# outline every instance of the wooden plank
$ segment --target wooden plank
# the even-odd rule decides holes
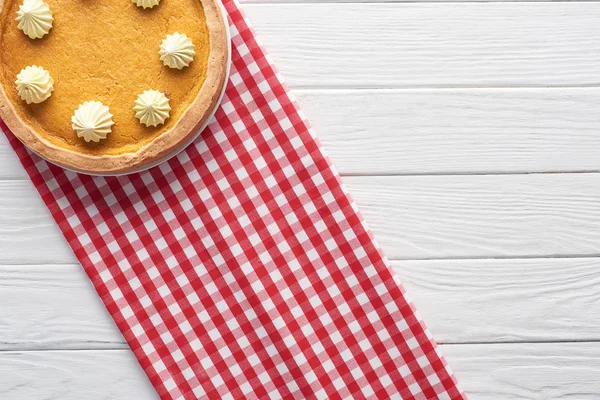
[[[11,179],[28,179],[28,177],[14,152],[10,146],[4,134],[0,128],[0,180]]]
[[[597,313],[600,308],[600,258],[569,259],[565,258],[543,259],[508,259],[409,261],[397,261],[391,262],[407,291],[437,340],[442,343],[563,341],[568,340],[600,340],[600,320]]]
[[[370,226],[390,259],[431,259],[454,258],[576,256],[595,256],[600,254],[600,173],[578,174],[491,175],[346,177],[345,182]],[[72,263],[76,261],[29,181],[0,181],[0,264]]]
[[[0,264],[26,264],[39,262],[44,263],[78,262],[72,252],[39,195],[30,181],[0,181]]]
[[[33,352],[0,352],[0,398],[10,400],[30,400],[34,399],[55,400],[75,400],[140,399],[147,400],[158,399],[158,397],[130,350],[102,351],[55,351]]]
[[[83,349],[101,349],[126,348],[125,341],[106,310],[80,265],[36,265],[32,266],[0,266],[0,351],[13,350]]]
[[[595,400],[600,390],[600,343],[555,343],[551,344],[495,344],[442,346],[441,351],[445,353],[465,392],[473,399],[520,399]],[[157,399],[156,395],[129,350],[99,351],[85,351],[8,352],[0,353],[0,398],[15,400],[45,399],[50,400],[66,400],[145,399]]]
[[[471,399],[486,400],[533,400],[546,399],[565,400],[569,399],[586,400],[597,400],[600,392],[600,343],[549,343],[543,344],[446,345],[442,347],[442,351],[446,356],[451,367],[455,372],[461,386]]]
[[[600,307],[600,258],[583,258],[578,259],[456,260],[430,261],[395,261],[393,265],[412,299],[437,340],[441,343],[503,342],[585,340],[600,340],[600,321],[597,317],[597,311]],[[126,344],[86,278],[79,265],[41,265],[37,266],[0,266],[0,302],[2,309],[0,316],[0,351],[13,350],[84,349],[126,348]]]
[[[373,87],[524,86],[598,85],[600,73],[600,30],[596,29],[600,14],[600,3],[487,3],[434,3],[334,4],[248,4],[244,8],[264,45],[292,87]]]
[[[594,256],[600,253],[600,174],[536,174],[530,175],[433,176],[379,177],[346,177],[345,182],[388,257],[392,259],[433,259],[454,258],[566,256],[579,255]]]
[[[497,173],[600,170],[600,115],[596,110],[600,101],[600,89],[594,88],[561,89],[496,89],[430,90],[298,91],[298,101],[341,174],[382,174]]]
[[[597,110],[600,99],[600,89],[595,88],[543,89],[354,90],[301,90],[295,91],[300,104],[341,174],[400,174],[552,172],[600,170],[600,114]],[[0,134],[0,179],[27,179],[22,167],[8,146],[5,138]]]

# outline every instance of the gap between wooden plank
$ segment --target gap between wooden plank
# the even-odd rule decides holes
[[[451,172],[445,173],[441,172],[419,173],[340,173],[340,177],[370,177],[374,178],[397,177],[425,177],[446,176],[450,177],[455,176],[498,176],[513,175],[517,176],[524,175],[554,175],[573,174],[577,175],[582,174],[596,174],[600,173],[600,170],[570,170],[566,171],[526,171],[504,172],[469,172],[465,171],[461,172]],[[15,178],[0,178],[0,183],[5,182],[28,182],[31,180],[27,178],[13,177]]]
[[[495,85],[491,84],[487,85],[469,84],[427,84],[423,83],[419,84],[406,84],[384,85],[368,84],[362,85],[359,83],[346,84],[342,83],[334,85],[314,84],[295,84],[289,86],[293,94],[294,90],[310,91],[327,90],[334,91],[341,90],[339,91],[350,90],[362,91],[409,90],[433,90],[437,89],[442,90],[462,89],[466,90],[471,89],[495,89],[499,90],[508,89],[571,89],[600,88],[600,82],[596,83],[582,84],[530,84],[508,85]],[[549,0],[553,3],[556,1]],[[600,0],[592,0],[595,2]]]
[[[575,3],[585,3],[599,1],[597,0],[486,0],[405,0],[375,0],[371,1],[367,0],[240,0],[241,4],[262,4],[266,5],[289,4],[324,4],[328,3],[335,4],[401,4],[424,3],[502,3],[525,2],[551,2],[558,3],[562,2]]]
[[[450,342],[436,343],[441,347],[475,346],[497,346],[499,347],[511,345],[542,345],[581,344],[595,344],[600,343],[600,340],[557,340],[555,341],[515,341],[493,342],[478,341],[468,342]],[[0,354],[23,353],[51,353],[66,352],[70,353],[85,352],[97,352],[95,353],[108,352],[130,350],[130,347],[124,343],[123,346],[119,346],[102,348],[51,348],[29,349],[19,349],[17,348],[9,350],[5,349],[0,349]]]
[[[64,352],[102,352],[117,351],[128,350],[131,348],[126,344],[124,342],[123,346],[108,347],[98,348],[51,348],[29,349],[19,349],[17,348],[8,350],[6,349],[0,349],[0,353],[8,354],[15,353],[41,353]]]
[[[557,340],[549,341],[545,340],[533,341],[478,341],[452,342],[441,342],[437,341],[438,346],[446,347],[455,346],[476,346],[480,345],[489,346],[517,345],[529,345],[576,344],[591,344],[600,343],[600,339],[598,340]],[[92,347],[86,348],[87,347],[70,348],[66,347],[54,348],[36,348],[38,349],[25,348],[21,349],[17,347],[10,349],[0,349],[0,354],[21,353],[41,353],[64,352],[69,352],[73,353],[80,352],[100,352],[115,351],[130,350],[130,347],[124,342],[122,346],[106,347],[102,347],[96,348]]]
[[[467,256],[455,257],[443,257],[437,258],[433,257],[427,258],[393,258],[387,257],[386,259],[390,262],[401,262],[424,261],[459,261],[463,260],[468,261],[475,260],[479,261],[492,260],[513,260],[558,259],[587,259],[600,258],[600,253],[596,254],[549,255],[543,256],[545,255],[503,256],[496,256],[498,257],[486,256],[479,257],[477,256],[471,257]],[[34,266],[38,265],[57,266],[71,265],[64,262],[57,262],[49,260],[51,261],[28,262],[20,263],[15,262],[5,263],[0,263],[0,267],[5,266]],[[79,264],[71,264],[75,265],[79,266]]]
[[[339,173],[343,177],[371,177],[375,178],[380,177],[397,177],[440,176],[463,176],[467,175],[472,176],[487,176],[510,175],[537,175],[560,174],[593,174],[600,173],[600,170],[570,170],[568,171],[515,171],[505,172],[501,171],[499,172],[471,172],[467,171],[447,172],[435,172],[413,173]]]
[[[517,260],[521,259],[525,260],[540,259],[579,259],[598,258],[600,257],[600,253],[596,254],[576,254],[542,255],[531,255],[509,256],[499,256],[495,257],[489,256],[471,256],[451,257],[453,256],[435,258],[437,257],[409,258],[388,258],[390,262],[397,261],[449,261],[472,260]]]
[[[427,258],[386,258],[390,262],[400,262],[423,261],[459,261],[463,260],[467,261],[504,260],[514,260],[557,259],[587,259],[600,258],[600,253],[596,254],[584,254],[562,255],[545,255],[504,256],[492,257],[488,256],[476,257],[463,256],[461,257],[443,257],[437,258],[433,257]],[[5,266],[33,266],[38,265],[57,266],[70,265],[63,262],[58,262],[50,260],[46,261],[42,261],[18,263],[19,262],[0,263],[0,267]]]
[[[532,341],[528,340],[520,341],[476,341],[454,342],[448,342],[438,343],[438,345],[443,346],[450,346],[473,345],[496,345],[500,346],[502,345],[521,344],[525,345],[546,344],[554,344],[577,343],[600,343],[600,339],[596,340],[576,340],[566,339],[564,340],[546,340]]]

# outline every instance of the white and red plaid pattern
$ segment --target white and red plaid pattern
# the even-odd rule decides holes
[[[430,335],[390,269],[337,175],[285,88],[233,0],[225,0],[233,40],[231,77],[220,110],[198,140],[177,157],[146,172],[120,177],[92,177],[63,170],[30,153],[2,124],[3,130],[107,308],[162,399],[348,398],[457,399],[465,398]]]

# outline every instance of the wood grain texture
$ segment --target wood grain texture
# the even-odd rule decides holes
[[[534,400],[543,399],[567,399],[588,400],[597,399],[600,392],[600,345],[596,343],[562,343],[558,344],[514,344],[442,346],[442,350],[455,370],[462,387],[472,399]],[[107,351],[57,351],[35,352],[0,352],[0,397],[12,400],[29,400],[34,399],[59,400],[156,399],[157,397],[129,350]]]
[[[8,400],[118,400],[158,400],[158,396],[132,354],[129,350],[107,350],[103,351],[56,351],[34,352],[0,352],[0,398]]]
[[[554,3],[426,3],[344,4],[287,4],[283,5],[247,4],[244,8],[263,43],[291,87],[376,87],[529,86],[598,85],[600,81],[600,31],[596,28],[600,15],[600,3]]]
[[[416,176],[345,177],[346,183],[393,264],[436,339],[443,343],[442,350],[471,399],[598,399],[600,368],[600,274],[600,174],[498,175],[471,176],[467,174],[599,171],[600,35],[598,2],[549,3],[429,2],[418,0],[244,0],[245,8],[262,41],[287,80],[339,170],[345,175],[412,175]],[[0,400],[156,399],[156,395],[78,265],[77,261],[0,133]],[[593,341],[588,343],[523,343],[538,341]]]
[[[600,392],[600,343],[553,343],[552,344],[468,345],[456,346],[452,345],[442,346],[442,351],[446,356],[450,365],[456,373],[460,384],[470,399],[483,400],[571,400],[597,400]]]
[[[594,256],[600,254],[600,173],[579,174],[487,175],[346,177],[344,181],[389,259],[428,259],[501,257]],[[0,264],[76,263],[76,259],[30,183],[23,181],[0,181]]]
[[[503,342],[585,340],[600,341],[600,319],[596,316],[600,305],[600,259],[594,258],[577,259],[454,260],[432,261],[397,261],[392,264],[437,341],[441,343]],[[34,266],[0,266],[0,351],[14,350],[87,349],[128,348],[79,265],[38,265]]]
[[[107,312],[80,265],[34,265],[32,266],[0,266],[0,351],[7,350],[89,349],[126,348],[125,341]]]
[[[600,320],[598,314],[600,300],[600,258],[569,259],[565,258],[543,259],[518,259],[504,260],[492,259],[470,260],[398,261],[391,263],[436,339],[441,343],[562,341],[567,340],[588,341],[600,341]]]
[[[348,90],[298,90],[294,92],[307,116],[341,174],[414,174],[577,171],[600,170],[600,115],[597,111],[600,98],[600,88],[546,89]],[[28,179],[23,169],[0,133],[0,179]]]
[[[402,174],[501,173],[600,170],[600,114],[596,111],[600,102],[600,89],[594,88],[561,89],[376,90],[297,91],[299,103],[342,175],[355,174]]]
[[[345,181],[351,193],[388,257],[392,259],[428,259],[494,257],[518,257],[590,255],[600,255],[600,174],[537,174],[533,175],[515,175],[380,177],[347,177]]]
[[[29,179],[25,171],[14,152],[8,143],[6,136],[0,129],[0,180],[15,179]]]
[[[0,181],[0,264],[27,264],[41,260],[52,263],[73,262],[78,262],[42,200],[30,181]]]

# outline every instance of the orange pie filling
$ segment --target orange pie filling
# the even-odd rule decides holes
[[[208,30],[202,4],[197,0],[161,0],[157,6],[145,9],[129,1],[99,0],[45,0],[52,11],[54,20],[50,32],[40,39],[31,39],[18,28],[15,19],[22,0],[4,0],[4,7],[0,20],[1,41],[0,46],[1,80],[5,91],[20,117],[45,139],[56,146],[86,155],[119,155],[136,151],[173,127],[197,96],[206,78],[210,50]],[[99,102],[109,108],[114,124],[111,131],[104,140],[87,142],[77,135],[72,126],[72,117],[81,104],[90,101]],[[15,87],[15,77],[25,68],[33,65],[41,67],[48,71],[54,82],[54,89],[48,99],[38,104],[28,104],[20,98]],[[160,60],[159,49],[166,36],[176,32],[184,33],[194,44],[195,55],[190,65],[182,69],[170,68]],[[142,124],[134,109],[139,96],[149,90],[160,92],[168,98],[170,109],[169,115],[165,122],[156,126]]]

